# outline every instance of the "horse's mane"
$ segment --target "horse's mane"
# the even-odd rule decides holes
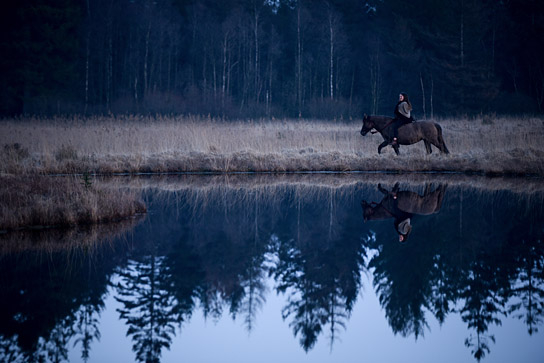
[[[371,121],[379,122],[380,123],[385,122],[389,122],[393,120],[393,117],[386,116],[380,115],[368,115],[367,118]]]

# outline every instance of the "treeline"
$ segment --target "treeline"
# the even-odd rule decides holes
[[[365,113],[391,114],[400,90],[411,95],[417,119],[439,115],[468,115],[482,113],[539,113],[544,111],[544,43],[539,39],[544,30],[544,3],[531,0],[468,0],[446,1],[419,0],[414,2],[394,0],[83,0],[10,0],[3,3],[0,18],[0,111],[2,115],[25,114],[182,113],[231,118],[246,117],[273,117],[353,118]]]

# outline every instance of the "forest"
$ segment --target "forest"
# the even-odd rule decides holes
[[[153,114],[200,115],[228,119],[270,117],[337,119],[361,118],[362,113],[391,115],[400,91],[410,94],[417,119],[488,114],[541,114],[544,109],[544,2],[536,0],[464,0],[446,1],[424,0],[222,0],[6,0],[0,6],[0,116],[59,115]]]

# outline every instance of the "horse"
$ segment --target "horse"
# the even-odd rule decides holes
[[[396,183],[392,190],[388,191],[379,184],[378,188],[384,195],[383,199],[378,203],[374,202],[361,201],[361,206],[363,210],[363,218],[365,222],[371,220],[382,220],[392,218],[394,219],[394,225],[399,237],[399,242],[405,242],[412,229],[410,223],[410,219],[415,215],[431,215],[439,212],[441,208],[447,185],[440,184],[433,192],[430,183],[426,185],[423,195],[410,191],[400,191],[399,183]],[[400,228],[403,223],[408,226],[408,229]]]
[[[397,155],[399,155],[399,145],[410,145],[423,140],[424,142],[427,154],[432,154],[431,144],[437,147],[442,153],[449,154],[449,151],[445,144],[442,134],[442,130],[440,125],[436,123],[427,121],[420,121],[411,123],[401,126],[398,131],[397,143],[392,145]],[[380,154],[383,147],[387,146],[392,136],[391,124],[393,123],[393,118],[384,116],[369,116],[365,114],[363,120],[363,125],[360,132],[363,137],[370,131],[374,129],[381,134],[384,140],[378,147],[378,153]]]
[[[431,184],[426,184],[423,195],[410,191],[405,190],[401,191],[399,187],[399,183],[396,183],[392,190],[388,191],[379,184],[378,187],[379,191],[383,193],[384,197],[379,203],[363,201],[361,203],[363,210],[363,217],[365,222],[371,220],[381,220],[394,217],[394,211],[398,209],[406,213],[418,215],[430,215],[438,213],[441,208],[443,199],[447,188],[447,184],[440,184],[433,192]]]

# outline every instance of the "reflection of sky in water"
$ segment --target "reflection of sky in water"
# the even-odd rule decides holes
[[[161,347],[161,362],[476,362],[464,340],[475,332],[461,316],[474,323],[479,315],[468,308],[470,302],[480,307],[480,299],[496,299],[491,305],[502,310],[509,309],[518,297],[503,298],[500,294],[516,294],[514,287],[528,285],[518,278],[528,270],[524,260],[537,258],[536,274],[543,272],[544,254],[542,223],[544,213],[542,191],[532,195],[448,185],[445,194],[420,183],[400,185],[397,194],[393,194],[395,180],[379,188],[377,182],[314,186],[292,184],[240,187],[221,184],[170,191],[146,192],[149,213],[143,221],[110,245],[103,244],[92,254],[53,249],[49,262],[32,253],[4,255],[0,267],[7,277],[0,278],[6,299],[12,301],[0,317],[8,322],[1,332],[27,332],[36,326],[40,337],[49,333],[54,325],[79,314],[80,305],[105,303],[98,321],[101,339],[91,341],[89,362],[135,362],[134,332],[127,336],[129,326],[143,333],[147,324],[129,324],[127,317],[119,318],[123,308],[133,319],[141,313],[120,302],[119,298],[131,300],[148,292],[151,274],[162,284],[157,294],[180,304],[182,315],[170,314],[172,305],[162,305],[167,319],[192,316],[176,329],[169,348]],[[544,334],[540,331],[530,336],[523,320],[484,308],[484,314],[492,311],[481,336],[495,338],[482,362],[540,362],[544,356]],[[309,306],[312,318],[336,316],[338,324],[331,350],[330,320],[320,322],[321,331],[303,343],[294,330],[309,326],[295,316]],[[245,303],[248,296],[259,298],[259,287],[254,296],[248,293],[250,284],[265,283],[263,306],[256,312],[251,333],[247,331]],[[410,214],[413,227],[408,243],[400,245],[391,214],[397,208]],[[450,303],[444,323],[439,326],[436,304],[443,298]],[[71,362],[81,362],[81,344],[66,343]],[[37,319],[35,325],[23,326],[23,320],[54,313],[54,319]],[[28,300],[21,299],[20,288],[33,293]],[[204,319],[203,300],[208,301],[208,319]],[[18,265],[31,277],[20,278]],[[276,294],[280,285],[288,289],[286,294]],[[543,288],[544,274],[534,281]],[[213,306],[221,308],[214,318]],[[330,315],[330,300],[336,313]],[[289,317],[282,319],[288,306]],[[229,308],[237,314],[234,321]],[[59,298],[72,303],[60,304]],[[429,197],[422,203],[421,194]],[[438,286],[447,287],[445,294]]]
[[[463,344],[468,329],[456,313],[450,314],[441,328],[434,317],[429,316],[429,329],[424,336],[416,341],[413,336],[403,337],[392,333],[375,293],[371,292],[370,281],[363,276],[364,298],[359,297],[345,330],[335,342],[331,352],[327,332],[320,337],[315,347],[307,353],[301,348],[287,321],[281,320],[281,310],[285,303],[285,297],[270,290],[274,280],[267,279],[268,291],[263,309],[258,314],[253,330],[249,334],[240,317],[234,320],[226,313],[216,322],[211,319],[205,320],[201,310],[197,309],[189,323],[184,325],[181,332],[177,330],[170,350],[163,349],[161,362],[279,362],[283,363],[298,362],[469,362],[475,361],[470,352]],[[495,335],[497,342],[483,362],[505,362],[540,363],[544,355],[544,338],[541,332],[528,337],[525,325],[520,320],[509,317],[502,319],[502,327],[490,326],[490,333]],[[131,338],[126,337],[127,326],[119,318],[119,314],[116,310],[122,305],[113,298],[115,292],[110,289],[106,302],[106,310],[101,314],[100,328],[102,336],[99,343],[94,342],[89,362],[128,362],[134,360]],[[72,363],[81,361],[80,350],[71,350],[69,358]]]

